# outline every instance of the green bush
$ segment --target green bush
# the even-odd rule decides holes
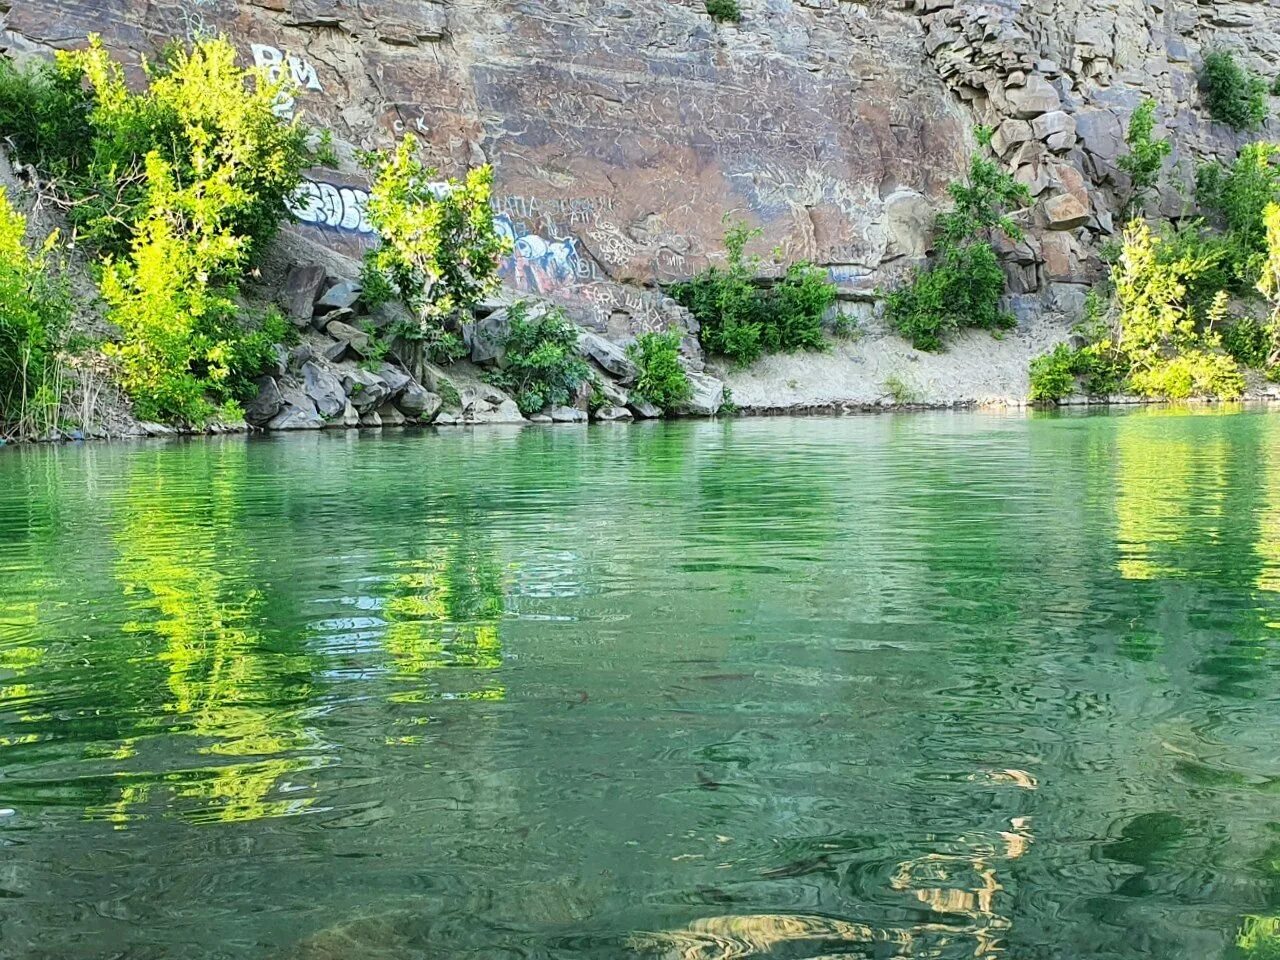
[[[992,330],[1012,329],[1017,320],[999,306],[1005,287],[1005,277],[990,243],[975,241],[958,245],[944,245],[929,268],[918,272],[911,282],[888,295],[885,302],[887,319],[892,328],[919,349],[929,351],[942,350],[944,337],[964,327]]]
[[[1079,352],[1066,343],[1057,345],[1052,352],[1033,359],[1030,366],[1030,401],[1035,402],[1057,402],[1074,393],[1076,389]]]
[[[1223,349],[1244,367],[1260,370],[1268,370],[1275,362],[1274,357],[1277,347],[1277,331],[1272,323],[1261,321],[1252,317],[1241,317],[1221,331]]]
[[[1268,87],[1261,77],[1242,67],[1236,62],[1234,54],[1228,51],[1213,51],[1206,56],[1199,78],[1199,84],[1211,117],[1239,131],[1256,129],[1264,123],[1268,114],[1267,97]]]
[[[642,333],[627,349],[628,355],[640,371],[630,392],[633,398],[653,405],[664,411],[677,409],[692,397],[692,386],[680,359],[681,336],[675,331]]]
[[[949,189],[954,205],[951,211],[939,216],[937,223],[938,245],[932,263],[915,274],[907,284],[885,297],[886,318],[891,327],[921,350],[941,350],[945,336],[966,326],[996,331],[1013,327],[1017,321],[998,305],[1005,289],[1005,278],[989,238],[996,229],[1012,239],[1020,239],[1022,233],[1006,212],[1031,200],[1027,189],[985,156],[974,155],[966,181],[952,183]],[[989,142],[989,134],[980,130],[980,142]]]
[[[413,320],[391,331],[434,360],[445,362],[461,356],[461,341],[455,332],[463,317],[499,285],[498,258],[507,251],[507,241],[495,228],[491,207],[493,172],[488,164],[469,171],[464,180],[437,181],[437,172],[419,162],[415,138],[407,134],[394,151],[368,154],[365,159],[373,178],[367,209],[368,219],[381,238],[381,245],[367,253],[363,273],[364,295],[372,305],[398,297],[413,313]]]
[[[771,285],[756,279],[763,263],[759,257],[747,257],[745,245],[762,231],[749,229],[741,221],[728,228],[724,240],[728,260],[724,268],[713,267],[668,289],[671,296],[693,313],[700,325],[699,340],[708,352],[723,355],[744,366],[769,353],[827,349],[822,330],[823,317],[836,300],[836,289],[821,269],[805,261],[790,265],[781,279]]]
[[[590,369],[578,353],[579,329],[558,309],[552,309],[537,317],[529,318],[527,304],[520,302],[509,309],[509,327],[501,342],[504,353],[500,368],[487,374],[488,381],[511,394],[526,417],[550,406],[568,405],[573,402],[580,389],[590,378]]]
[[[91,156],[90,95],[85,86],[82,72],[70,58],[64,56],[55,62],[38,60],[21,69],[9,60],[0,58],[0,132],[9,141],[16,156],[24,162],[32,165],[65,189],[69,180],[82,176]]]
[[[1161,168],[1173,148],[1169,139],[1157,139],[1153,137],[1155,119],[1156,101],[1146,98],[1131,115],[1126,138],[1129,149],[1128,153],[1118,158],[1117,165],[1129,175],[1131,182],[1130,196],[1126,207],[1131,211],[1139,209],[1148,193],[1156,186]]]
[[[712,19],[721,22],[739,22],[742,16],[738,0],[705,0],[705,9]]]
[[[41,436],[56,427],[61,396],[58,350],[70,316],[70,303],[65,287],[51,276],[49,260],[56,246],[56,235],[50,236],[33,254],[25,246],[26,219],[12,208],[4,188],[0,187],[0,436]]]
[[[1259,142],[1245,146],[1231,165],[1207,164],[1197,170],[1197,200],[1225,231],[1218,241],[1224,266],[1232,275],[1231,288],[1238,293],[1250,292],[1257,282],[1267,250],[1265,211],[1269,204],[1280,201],[1280,169],[1275,162],[1280,155],[1280,145]]]

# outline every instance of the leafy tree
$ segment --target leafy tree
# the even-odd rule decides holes
[[[569,405],[590,376],[590,369],[578,354],[579,329],[558,309],[551,309],[538,316],[530,317],[527,303],[521,302],[511,307],[508,314],[509,327],[501,342],[504,352],[500,368],[487,374],[488,381],[511,393],[524,415],[532,415],[549,406]]]
[[[1149,98],[1143,101],[1130,117],[1126,140],[1130,149],[1128,153],[1118,158],[1117,165],[1129,175],[1131,183],[1130,196],[1125,208],[1131,211],[1140,209],[1146,196],[1157,184],[1160,172],[1165,160],[1172,151],[1172,143],[1166,138],[1153,138],[1156,102]]]
[[[498,286],[498,258],[507,252],[507,240],[495,229],[491,207],[493,172],[488,164],[469,171],[464,180],[437,181],[437,172],[421,164],[413,137],[407,134],[394,151],[369,154],[365,160],[374,178],[366,211],[382,242],[365,256],[364,279],[366,299],[374,303],[398,297],[413,313],[413,323],[393,331],[437,359],[452,359],[460,355],[460,341],[455,331],[460,318]]]
[[[826,349],[822,328],[823,317],[836,300],[836,290],[823,271],[807,261],[790,265],[781,279],[771,285],[757,279],[763,264],[762,258],[745,254],[746,245],[762,233],[741,222],[730,224],[723,239],[728,259],[724,268],[714,266],[689,280],[674,284],[669,291],[672,297],[692,312],[700,324],[699,339],[708,352],[724,355],[746,366],[768,353]]]
[[[1267,96],[1268,88],[1264,79],[1236,63],[1235,55],[1229,51],[1213,51],[1206,56],[1199,78],[1199,84],[1211,117],[1238,131],[1258,129],[1268,116]]]
[[[686,371],[680,361],[680,334],[675,331],[642,333],[627,349],[628,355],[637,366],[639,374],[631,391],[632,397],[667,411],[677,409],[692,397],[693,390]]]
[[[85,50],[59,54],[56,64],[0,74],[0,124],[0,134],[14,135],[19,154],[55,177],[70,201],[70,219],[104,256],[102,287],[110,318],[121,331],[121,340],[103,348],[117,359],[122,383],[142,417],[202,424],[220,407],[224,417],[239,416],[236,401],[252,395],[250,381],[270,359],[271,338],[283,333],[279,323],[259,328],[245,322],[234,305],[236,282],[276,232],[303,172],[313,161],[304,128],[275,116],[275,106],[286,87],[259,71],[238,67],[234,47],[222,37],[169,47],[156,64],[143,62],[144,87],[135,93],[126,83],[123,68],[94,36]]]
[[[936,227],[938,246],[932,263],[886,298],[886,317],[891,326],[921,350],[941,350],[945,336],[963,327],[997,330],[1011,328],[1017,322],[998,305],[1005,288],[1005,278],[990,240],[996,230],[1016,241],[1023,235],[1007,211],[1031,202],[1027,188],[1001,169],[994,160],[975,153],[966,180],[954,182],[949,186],[954,208],[938,217]],[[984,146],[990,142],[989,132],[980,129],[979,140]]]
[[[33,253],[25,246],[26,219],[11,206],[4,188],[0,186],[0,435],[42,435],[56,426],[60,399],[58,350],[70,316],[70,303],[64,286],[52,277],[49,260],[57,242],[56,234],[49,236]]]

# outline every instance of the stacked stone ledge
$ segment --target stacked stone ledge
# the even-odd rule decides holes
[[[661,417],[662,411],[628,394],[638,372],[622,347],[590,331],[580,331],[579,351],[592,367],[606,403],[591,409],[591,383],[585,383],[571,405],[552,406],[526,419],[511,396],[484,381],[484,370],[504,363],[502,344],[509,326],[509,302],[497,301],[485,305],[461,331],[467,357],[447,370],[429,362],[415,361],[394,339],[384,359],[375,360],[375,337],[388,332],[404,311],[393,303],[367,310],[359,282],[329,278],[322,267],[301,265],[291,268],[278,300],[299,334],[300,342],[289,350],[279,349],[276,368],[257,379],[258,394],[244,409],[250,427],[271,431],[497,423],[557,423],[614,422]],[[713,417],[725,403],[723,383],[699,370],[691,358],[689,374],[695,395],[680,414]],[[544,301],[526,301],[533,316],[552,307]]]

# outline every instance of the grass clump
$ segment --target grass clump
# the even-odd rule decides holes
[[[736,23],[741,21],[742,17],[741,9],[737,0],[705,0],[705,9],[709,16],[717,22],[731,22]]]
[[[489,382],[511,394],[526,417],[548,407],[572,404],[581,387],[590,380],[590,368],[577,352],[579,330],[560,309],[551,309],[536,317],[530,317],[527,304],[521,301],[509,309],[509,327],[501,341],[504,354],[500,367],[486,375]]]
[[[498,258],[507,251],[506,242],[495,228],[491,207],[493,172],[490,165],[473,168],[463,180],[439,181],[437,171],[420,163],[414,138],[407,134],[394,151],[371,153],[364,157],[373,179],[366,213],[382,243],[366,255],[363,272],[364,296],[371,306],[397,298],[412,312],[412,320],[398,324],[392,333],[409,344],[409,352],[440,363],[458,359],[465,352],[458,331],[462,317],[499,285]]]
[[[59,350],[69,323],[71,307],[65,287],[52,275],[50,260],[56,250],[57,236],[52,234],[32,252],[25,244],[26,219],[13,208],[4,189],[0,187],[0,438],[43,436],[57,426],[61,395]]]
[[[675,331],[642,333],[627,349],[627,354],[639,371],[634,385],[630,391],[631,397],[666,411],[677,409],[692,398],[693,390],[688,375],[680,361],[681,336]]]
[[[1231,51],[1212,51],[1206,56],[1199,77],[1199,84],[1207,108],[1212,118],[1238,131],[1254,130],[1262,126],[1268,115],[1267,95],[1268,87],[1264,79],[1240,65]]]
[[[827,349],[822,327],[823,317],[836,300],[836,289],[821,269],[806,261],[789,265],[781,279],[771,284],[758,280],[763,259],[745,254],[747,243],[761,235],[761,231],[749,229],[743,221],[730,225],[723,239],[728,259],[724,268],[714,266],[691,279],[673,285],[668,293],[691,311],[700,324],[699,340],[709,353],[723,355],[744,366],[769,353]]]
[[[1250,293],[1258,282],[1267,250],[1266,210],[1269,205],[1280,201],[1280,168],[1276,165],[1280,154],[1280,145],[1258,141],[1243,148],[1231,165],[1205,164],[1197,170],[1196,200],[1222,231],[1217,239],[1221,258],[1230,274],[1230,287],[1233,293]]]
[[[954,208],[937,219],[937,249],[930,264],[915,274],[907,284],[889,294],[885,302],[888,324],[920,350],[940,351],[946,336],[966,326],[995,331],[1013,328],[1017,321],[999,306],[1005,289],[1005,278],[990,240],[995,230],[1016,241],[1023,235],[1007,212],[1031,202],[1027,188],[1001,169],[995,161],[979,154],[972,158],[967,178],[949,185]],[[989,146],[990,132],[979,130],[979,142]]]

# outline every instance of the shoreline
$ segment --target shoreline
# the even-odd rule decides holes
[[[827,418],[834,419],[868,417],[888,414],[955,413],[1039,413],[1128,412],[1143,408],[1185,408],[1205,410],[1217,407],[1236,407],[1269,411],[1280,405],[1280,395],[1254,395],[1235,400],[1192,398],[1176,401],[1129,397],[1101,399],[1071,398],[1055,405],[1024,403],[985,403],[969,400],[938,403],[874,404],[854,402],[789,407],[755,407],[715,416],[684,415],[628,420],[586,420],[545,422],[526,419],[518,421],[450,421],[373,426],[336,423],[327,427],[301,430],[264,429],[246,424],[219,424],[204,430],[181,429],[158,424],[140,424],[138,432],[101,436],[76,436],[77,431],[54,438],[10,440],[0,438],[0,449],[21,449],[84,444],[110,444],[157,440],[195,440],[231,437],[254,439],[320,434],[327,435],[448,432],[497,427],[502,429],[620,427],[673,422]]]

